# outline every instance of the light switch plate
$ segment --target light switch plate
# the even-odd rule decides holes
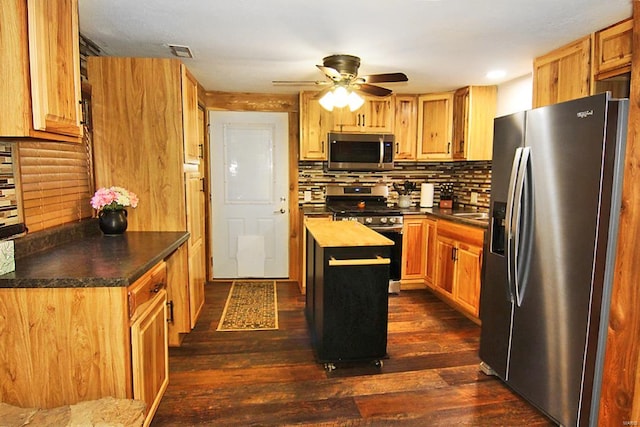
[[[471,192],[470,203],[473,204],[477,204],[478,202],[478,193],[476,192]]]
[[[304,191],[304,202],[310,202],[312,197],[311,191]]]

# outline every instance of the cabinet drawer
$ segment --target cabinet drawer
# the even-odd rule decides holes
[[[133,319],[141,307],[146,303],[153,299],[161,290],[166,288],[167,279],[166,272],[166,265],[163,260],[147,272],[139,279],[136,282],[129,286],[128,292],[129,306],[129,316]]]

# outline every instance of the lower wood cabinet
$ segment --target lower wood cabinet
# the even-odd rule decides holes
[[[422,281],[424,277],[426,254],[426,217],[405,217],[403,225],[403,244],[401,274],[401,279],[405,284],[409,281]]]
[[[128,287],[19,288],[0,288],[0,332],[0,385],[0,402],[26,408],[52,408],[110,396],[117,398],[143,400],[147,404],[145,425],[149,425],[168,383],[168,361],[166,307],[166,266],[163,260]]]
[[[484,235],[484,229],[428,216],[405,216],[403,234],[402,273],[402,289],[409,289],[417,285],[421,287],[425,285],[446,301],[478,323],[479,298],[481,281],[481,270]]]
[[[438,220],[437,224],[436,249],[436,270],[435,283],[430,287],[436,292],[474,320],[478,319],[479,302],[481,279],[481,270],[484,234],[484,230],[477,227],[468,226],[444,220]]]

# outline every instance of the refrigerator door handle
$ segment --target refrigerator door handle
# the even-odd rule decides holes
[[[515,230],[513,229],[514,205],[517,200],[515,193],[523,150],[524,148],[520,147],[516,149],[513,161],[509,183],[505,219],[506,228],[505,233],[506,241],[507,263],[507,282],[509,301],[514,302],[515,289],[514,288],[515,281],[513,277],[515,272],[515,253],[512,244],[514,237]]]
[[[523,276],[522,265],[521,252],[520,250],[523,246],[523,238],[528,235],[526,228],[529,226],[527,218],[528,213],[523,211],[523,206],[528,209],[529,203],[524,199],[530,195],[525,194],[527,183],[527,175],[530,159],[530,147],[523,147],[518,169],[514,199],[514,204],[510,227],[512,231],[512,239],[509,243],[512,248],[512,270],[509,271],[514,274],[510,277],[513,279],[512,288],[514,290],[517,305],[521,306],[523,301],[526,282],[522,280]]]

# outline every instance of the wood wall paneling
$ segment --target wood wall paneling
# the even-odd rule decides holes
[[[618,425],[637,425],[640,421],[640,291],[637,281],[640,276],[640,249],[636,241],[640,233],[640,2],[633,1],[633,45],[629,124],[627,137],[622,206],[612,299],[611,305],[600,408],[599,425],[613,426]]]

